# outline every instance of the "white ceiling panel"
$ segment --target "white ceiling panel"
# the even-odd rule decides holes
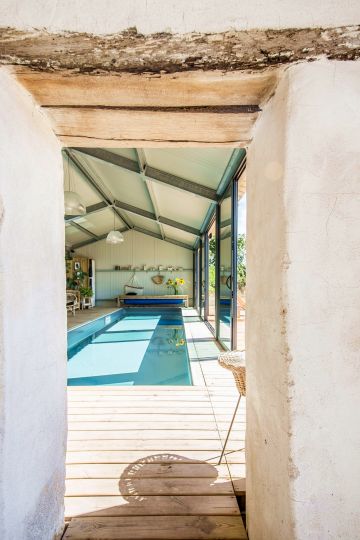
[[[110,194],[112,199],[114,198],[145,210],[152,211],[152,206],[144,185],[144,181],[140,175],[119,167],[88,156],[85,159],[89,168],[95,176],[98,181],[102,183]]]
[[[107,199],[111,201],[116,200],[150,212],[154,212],[163,217],[200,230],[211,205],[209,200],[180,189],[158,182],[149,180],[151,199],[145,181],[141,175],[93,157],[75,151],[75,156],[104,193]],[[183,148],[163,149],[144,149],[145,159],[149,165],[163,171],[212,188],[217,189],[233,152],[232,148]],[[166,237],[193,247],[197,237],[180,229],[162,224],[160,229],[159,223],[126,211],[117,209],[132,226],[147,230],[158,235],[163,230]],[[67,172],[68,161],[65,157],[65,189],[68,189],[69,179],[71,179],[72,186],[80,195],[87,207],[99,202],[103,199],[84,179],[73,165]],[[109,207],[98,212],[77,218],[77,223],[99,237],[114,228],[113,212]],[[66,229],[66,238],[69,243],[74,244],[91,239],[91,237],[69,225]],[[108,149],[108,151],[135,161],[137,157],[134,149]],[[223,218],[230,213],[230,205],[223,203]],[[124,222],[116,217],[115,228],[124,228]]]
[[[65,235],[66,243],[68,243],[72,245],[78,243],[85,241],[90,239],[90,236],[82,232],[76,228],[68,224],[65,227]]]
[[[70,190],[77,192],[80,196],[85,206],[89,206],[93,204],[97,203],[101,201],[101,199],[97,192],[88,184],[81,173],[75,165],[65,159],[64,162],[64,191]]]
[[[175,148],[171,149],[144,149],[147,162],[150,166],[185,179],[216,189],[219,184],[233,151],[231,148]]]
[[[160,234],[160,231],[159,226],[156,222],[143,217],[137,215],[131,214],[132,222],[133,223],[135,227],[139,227],[150,231],[155,233]]]
[[[189,225],[198,229],[200,228],[204,220],[210,205],[209,201],[184,191],[176,190],[171,187],[156,182],[152,182],[153,189],[156,199],[160,215],[178,222]]]
[[[107,233],[114,228],[114,215],[115,217],[115,229],[123,228],[125,226],[122,220],[119,219],[109,207],[107,209],[85,216],[76,219],[76,222],[91,232],[99,236],[103,234]]]
[[[165,235],[168,238],[182,242],[192,247],[193,246],[195,242],[197,237],[196,236],[186,232],[166,225],[163,226]]]

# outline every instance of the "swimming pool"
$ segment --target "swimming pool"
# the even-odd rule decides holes
[[[102,385],[124,386],[129,385],[192,385],[192,380],[181,308],[125,308],[69,331],[68,336],[68,385],[73,386]]]

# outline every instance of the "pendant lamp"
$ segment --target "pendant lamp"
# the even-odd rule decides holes
[[[67,158],[68,158],[67,162],[68,184],[68,190],[64,192],[64,211],[66,216],[78,216],[86,214],[86,208],[81,199],[78,193],[71,189],[71,178],[69,164],[69,156],[67,153]]]
[[[124,237],[120,231],[115,230],[115,210],[114,212],[114,226],[113,230],[109,232],[106,239],[106,243],[113,245],[119,244],[123,242],[124,241]]]

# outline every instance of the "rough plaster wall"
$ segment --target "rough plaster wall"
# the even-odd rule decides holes
[[[50,540],[61,530],[63,519],[64,465],[66,426],[66,316],[64,308],[64,253],[62,171],[62,163],[59,145],[42,115],[21,88],[2,70],[0,74],[0,191],[2,210],[0,229],[0,409],[1,448],[0,475],[2,480],[0,496],[0,537],[4,540]]]
[[[360,326],[360,142],[359,138],[360,122],[360,63],[320,62],[290,68],[259,122],[248,157],[249,215],[248,244],[249,285],[247,290],[249,307],[247,335],[249,384],[248,415],[248,490],[249,530],[251,540],[266,539],[360,539],[360,515],[358,497],[360,430],[356,415],[360,408],[360,366],[359,362]],[[279,505],[279,492],[286,493],[287,505]]]
[[[221,32],[229,29],[246,30],[253,28],[289,28],[348,25],[360,22],[360,5],[357,1],[337,0],[323,0],[315,6],[313,0],[304,0],[297,2],[290,0],[216,0],[205,2],[201,0],[167,0],[108,0],[100,2],[96,0],[9,0],[2,0],[0,11],[0,26],[10,26],[21,29],[38,28],[45,28],[51,31],[67,30],[100,34],[115,33],[131,27],[137,27],[139,32],[147,34],[167,31],[181,33],[196,31],[203,32]]]
[[[248,150],[247,161],[247,300],[246,334],[248,399],[247,404],[247,507],[248,515],[247,522],[251,540],[292,540],[292,513],[289,495],[288,475],[290,462],[288,392],[288,349],[286,339],[286,325],[284,320],[286,301],[286,292],[284,288],[284,271],[287,266],[287,261],[284,234],[286,216],[284,212],[282,167],[285,156],[287,81],[283,80],[275,95],[263,112],[256,129],[255,140]]]
[[[177,246],[142,234],[135,231],[124,232],[124,243],[118,246],[110,246],[104,241],[94,243],[78,249],[76,253],[95,259],[96,269],[114,269],[115,264],[124,266],[128,265],[142,267],[144,265],[157,267],[161,264],[165,269],[169,266],[182,267],[184,271],[176,271],[172,274],[166,270],[160,272],[165,278],[182,276],[187,281],[182,291],[192,297],[192,277],[193,255],[192,251]],[[96,299],[112,299],[119,294],[123,294],[124,285],[128,282],[133,272],[97,272],[96,273]],[[165,285],[155,285],[150,278],[159,273],[157,270],[150,272],[138,272],[136,277],[138,282],[144,287],[144,294],[168,294],[169,292]]]
[[[288,108],[291,120],[288,125],[287,179],[285,194],[288,216],[287,239],[289,259],[287,282],[289,310],[288,315],[288,342],[293,360],[289,367],[291,380],[295,382],[292,392],[292,453],[297,472],[294,480],[293,495],[297,537],[309,539],[360,539],[359,476],[360,425],[356,415],[360,409],[360,126],[360,63],[353,64],[334,62],[290,69],[290,90]],[[303,161],[299,165],[299,151]]]

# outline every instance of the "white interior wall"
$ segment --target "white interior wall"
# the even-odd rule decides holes
[[[358,539],[360,519],[358,496],[360,429],[356,415],[360,408],[359,382],[360,378],[359,348],[360,338],[360,138],[360,63],[324,62],[290,67],[274,96],[260,117],[248,155],[247,186],[248,207],[247,358],[248,385],[247,486],[248,526],[251,540],[334,539]]]
[[[51,540],[62,530],[63,520],[64,468],[66,433],[66,316],[64,306],[64,256],[62,163],[59,145],[43,116],[25,93],[8,75],[4,69],[0,71],[0,326],[0,523],[0,539],[5,540]]]
[[[78,249],[76,253],[96,260],[96,299],[113,299],[119,294],[124,294],[124,286],[129,280],[133,272],[114,271],[114,265],[140,267],[145,265],[149,267],[157,267],[161,264],[165,269],[162,271],[137,272],[136,277],[139,284],[144,287],[144,294],[172,294],[171,290],[167,289],[165,285],[155,285],[150,278],[159,273],[165,276],[164,282],[170,277],[183,277],[186,281],[182,292],[192,298],[193,289],[192,280],[193,252],[175,245],[132,230],[124,233],[124,242],[116,246],[109,246],[105,240],[91,244]],[[172,272],[165,270],[168,266],[182,267],[182,270]],[[112,270],[106,272],[100,270]]]
[[[299,2],[288,0],[216,0],[207,3],[202,0],[165,1],[161,0],[109,0],[104,3],[97,0],[22,0],[2,0],[0,7],[0,25],[26,29],[31,28],[44,28],[50,31],[62,31],[62,30],[103,34],[115,33],[131,27],[136,27],[139,32],[147,34],[165,31],[179,33],[196,31],[203,32],[222,32],[230,29],[245,30],[256,28],[284,28],[321,27],[356,24],[359,20],[360,7],[358,2],[343,0],[322,0],[318,2],[315,10],[313,0],[303,0]]]

